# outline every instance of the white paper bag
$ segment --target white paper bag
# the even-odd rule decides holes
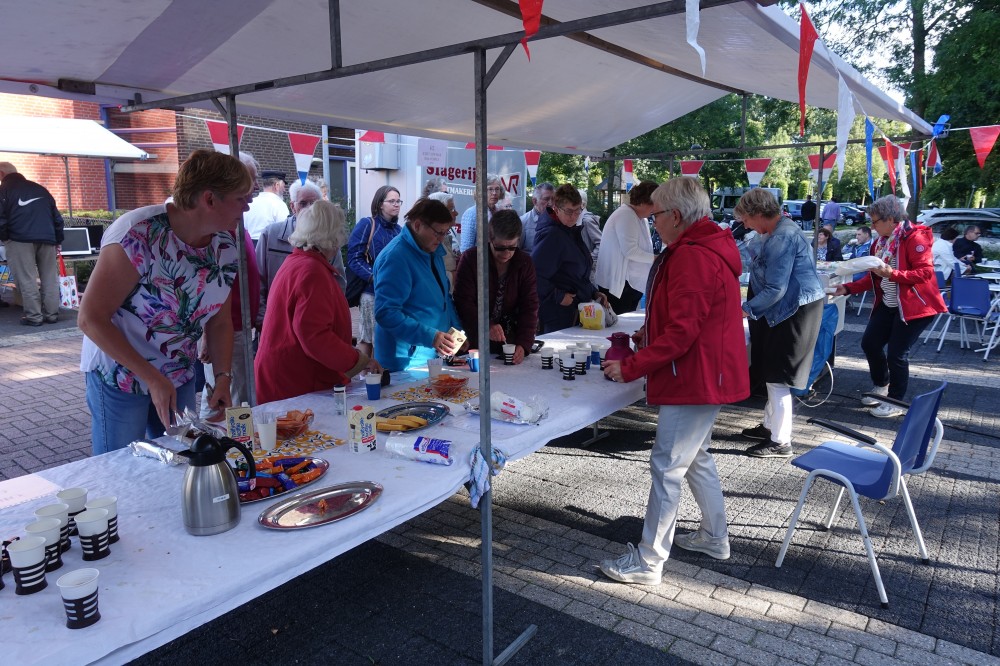
[[[80,299],[77,287],[75,276],[60,276],[60,292],[61,308],[79,309],[80,303]]]

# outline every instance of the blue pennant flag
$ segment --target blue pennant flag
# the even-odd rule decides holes
[[[867,116],[865,122],[865,136],[866,158],[868,185],[870,195],[873,201],[875,200],[874,185],[872,169],[873,135],[874,137],[875,127]]]

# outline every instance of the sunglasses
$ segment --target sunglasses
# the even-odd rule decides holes
[[[491,242],[491,245],[494,251],[499,252],[514,252],[518,249],[518,245],[511,245],[507,246],[497,245]]]

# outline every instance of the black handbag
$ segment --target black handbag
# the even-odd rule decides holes
[[[358,307],[360,303],[360,297],[367,287],[369,281],[358,276],[347,266],[345,266],[345,275],[347,282],[345,290],[345,294],[349,307]],[[371,226],[365,252],[365,261],[371,266],[373,263],[369,254],[372,239],[376,222],[374,218],[371,218]]]

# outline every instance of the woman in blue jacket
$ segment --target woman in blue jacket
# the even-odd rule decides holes
[[[541,332],[546,333],[574,326],[578,320],[578,305],[583,302],[598,301],[607,309],[607,298],[590,279],[592,263],[591,255],[581,236],[581,228],[576,225],[583,210],[582,199],[578,191],[571,185],[566,184],[559,187],[554,194],[553,206],[539,215],[536,227],[532,257],[535,266],[539,305],[538,316]]]
[[[448,278],[443,259],[446,250],[441,243],[454,224],[453,217],[446,206],[438,200],[420,199],[406,215],[406,226],[381,252],[374,262],[375,322],[375,356],[385,370],[396,371],[424,365],[429,358],[454,355],[461,346],[447,332],[451,327],[460,328],[461,324],[451,298]]]

